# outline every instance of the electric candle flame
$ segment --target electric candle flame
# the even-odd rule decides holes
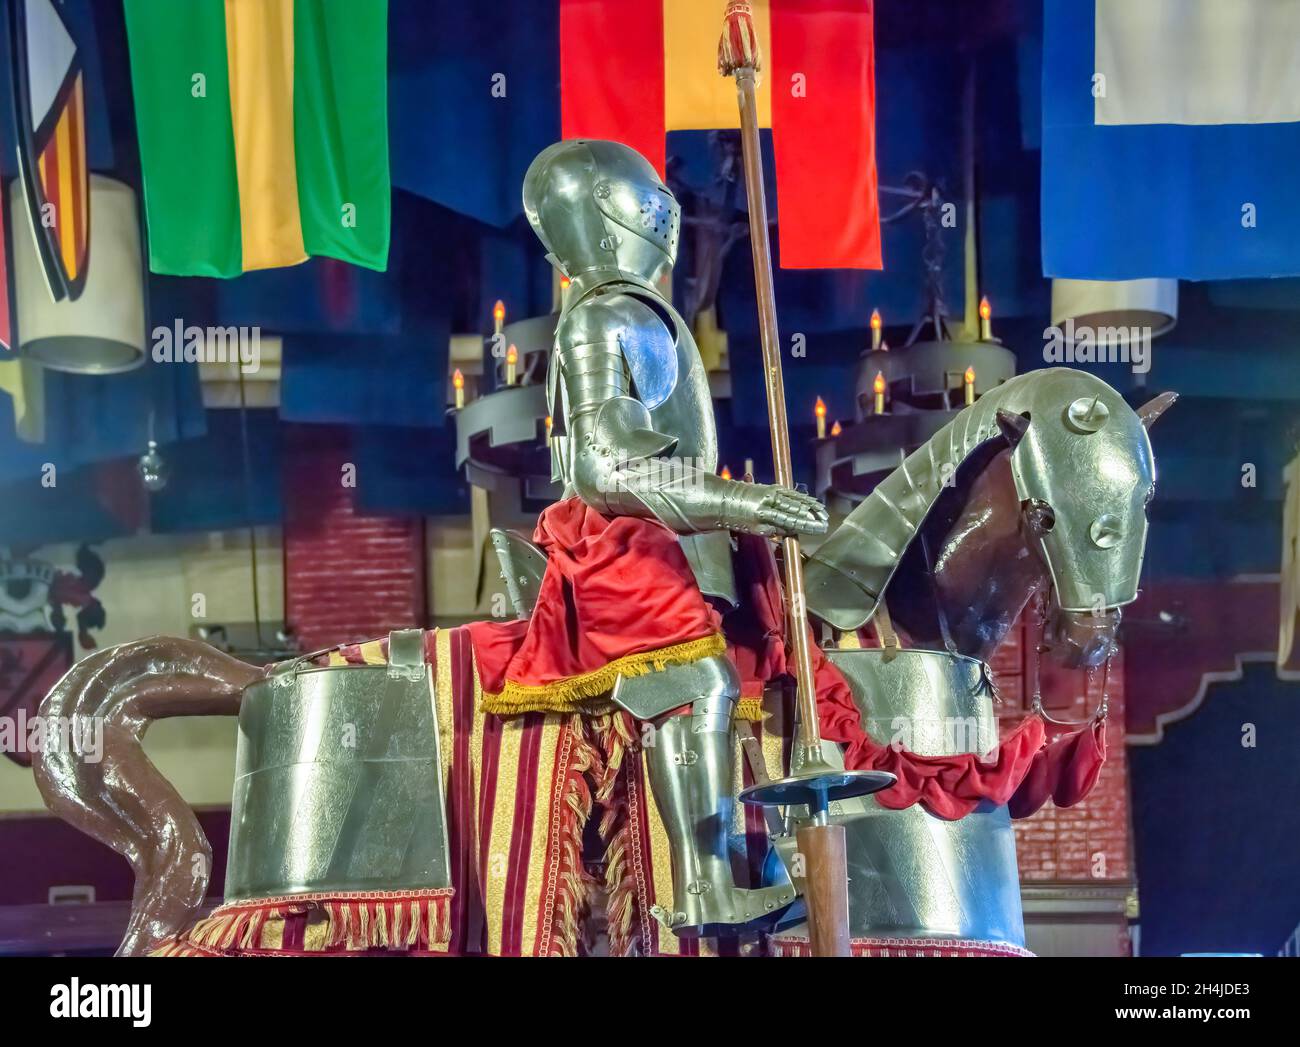
[[[505,314],[505,306],[503,300],[497,300],[493,309],[494,333],[498,335],[501,334],[504,322]]]
[[[973,367],[968,367],[964,374],[965,405],[972,405],[975,401],[975,385],[976,375]]]
[[[830,432],[831,437],[836,438],[842,434],[842,428],[838,420],[833,423]]]
[[[518,350],[514,344],[510,344],[507,351],[506,358],[506,384],[512,386],[516,384],[517,374]]]
[[[872,350],[877,351],[881,349],[883,324],[881,315],[878,309],[873,309],[870,320],[870,326],[872,338]]]
[[[465,381],[464,376],[461,370],[458,368],[453,371],[452,382],[455,393],[455,408],[459,410],[463,408],[465,403],[464,390]]]
[[[980,323],[980,336],[981,340],[986,341],[991,340],[991,306],[988,298],[985,296],[981,298],[979,307]]]
[[[817,427],[817,439],[825,439],[826,435],[826,419],[827,409],[823,400],[819,396],[814,407]]]
[[[551,447],[553,424],[553,419],[551,415],[546,415],[545,420],[546,446]]]
[[[720,473],[720,477],[724,480],[732,480],[732,475],[728,466],[724,464]]]
[[[873,381],[874,405],[874,413],[878,415],[884,414],[885,410],[885,400],[886,382],[882,372],[878,372]]]
[[[562,276],[560,280],[560,287],[562,292],[567,291],[572,281],[566,276]]]

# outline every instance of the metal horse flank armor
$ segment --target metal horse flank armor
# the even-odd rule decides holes
[[[687,324],[656,287],[676,261],[681,207],[651,165],[632,149],[609,141],[568,140],[546,148],[533,162],[524,180],[523,208],[554,264],[571,282],[558,324],[548,376],[554,478],[564,482],[566,497],[577,496],[601,513],[656,519],[678,534],[702,592],[736,603],[729,527],[752,523],[760,486],[736,484],[718,477],[716,432],[707,374]],[[730,725],[740,686],[735,671],[724,657],[619,680],[610,697],[639,719],[652,720],[689,703],[693,714],[662,719],[648,753],[651,784],[671,841],[674,904],[656,913],[678,935],[712,934],[769,920],[795,899],[789,883],[752,891],[735,886],[727,854],[726,827],[731,824],[734,751]]]
[[[854,938],[947,938],[984,941],[1024,948],[1024,933],[1014,835],[1007,807],[983,803],[962,819],[948,821],[929,814],[918,804],[902,810],[885,809],[870,796],[832,806],[831,821],[845,826],[849,881],[850,934]],[[917,649],[901,649],[888,658],[882,649],[828,650],[827,656],[848,681],[867,733],[879,744],[901,743],[920,755],[944,755],[963,752],[986,753],[997,745],[998,735],[987,666],[972,657]],[[801,926],[777,934],[807,937]]]
[[[851,512],[837,532],[810,557],[805,573],[810,611],[839,630],[853,630],[868,622],[907,548],[954,471],[981,445],[997,437],[1009,420],[1020,428],[1010,460],[1020,500],[1042,502],[1054,511],[1056,525],[1042,537],[1042,552],[1050,572],[1060,608],[1070,612],[1119,607],[1135,600],[1147,533],[1143,506],[1153,491],[1155,472],[1149,439],[1141,420],[1116,391],[1097,377],[1069,368],[1053,368],[1020,375],[984,395],[910,455]],[[1125,534],[1126,521],[1142,521]]]
[[[447,835],[438,734],[431,683],[423,654],[423,631],[416,629],[390,633],[388,665],[315,666],[301,657],[277,667],[268,678],[247,688],[241,706],[226,885],[226,902],[287,895],[442,888],[450,885]]]

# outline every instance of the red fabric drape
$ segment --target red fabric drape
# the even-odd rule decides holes
[[[507,679],[531,688],[568,680],[600,669],[621,658],[662,649],[720,633],[721,621],[697,588],[691,569],[673,531],[656,522],[629,517],[604,517],[578,499],[570,498],[548,507],[541,515],[532,538],[547,555],[547,567],[532,616],[526,621],[472,623],[470,627],[484,692],[501,692]]]
[[[1080,802],[1095,783],[1105,757],[1105,739],[1100,730],[1081,732],[1089,737],[1070,736],[1044,749],[1044,723],[1035,714],[1016,725],[989,758],[971,752],[951,756],[924,756],[879,743],[866,734],[847,681],[814,643],[813,658],[822,737],[845,745],[845,765],[855,770],[882,770],[897,776],[899,782],[875,795],[881,806],[895,811],[918,803],[938,818],[963,818],[984,800],[1003,805],[1017,797],[1030,802],[1045,788],[1030,815],[1051,795],[1061,807]],[[743,678],[773,679],[785,672],[784,614],[774,552],[766,540],[745,536],[738,539],[737,572],[745,605],[724,620],[729,645]]]
[[[613,139],[638,150],[663,176],[666,155],[662,0],[559,0],[561,138]],[[723,19],[719,6],[719,27]]]
[[[1037,812],[1050,797],[1057,807],[1069,807],[1081,802],[1095,786],[1106,757],[1106,720],[1099,719],[1080,730],[1059,736],[1038,750],[1024,780],[1008,802],[1012,818],[1026,818]]]

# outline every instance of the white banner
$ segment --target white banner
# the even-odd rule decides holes
[[[1101,125],[1165,124],[1195,125],[1300,122],[1300,0],[1095,0],[1095,123]]]

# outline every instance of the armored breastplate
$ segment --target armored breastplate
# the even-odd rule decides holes
[[[557,338],[571,339],[571,344],[596,346],[617,344],[631,381],[631,394],[648,408],[653,431],[677,439],[674,456],[705,472],[717,471],[717,435],[708,378],[693,337],[683,318],[650,284],[618,272],[610,272],[583,286],[575,280],[557,329]],[[735,606],[738,602],[731,562],[730,534],[717,531],[682,536],[679,540],[702,592]],[[557,419],[552,444],[555,477],[571,486],[565,398],[553,357],[548,382],[552,415]],[[636,321],[606,328],[585,323],[576,310],[599,295],[623,295],[645,307],[636,309]]]
[[[576,293],[566,305],[556,330],[560,337],[572,330],[566,321],[582,303],[599,294],[625,294],[643,304],[658,318],[648,320],[644,330],[625,327],[607,331],[582,330],[570,336],[584,340],[617,342],[632,381],[632,395],[648,408],[655,431],[678,439],[675,455],[693,460],[702,470],[717,470],[717,434],[708,379],[694,339],[682,316],[647,284],[615,274]],[[556,479],[567,479],[567,464],[564,460],[565,406],[553,358],[548,380],[554,427],[553,452],[557,460]]]
[[[959,938],[997,941],[1023,947],[1024,936],[1014,836],[1007,809],[984,803],[964,818],[949,822],[929,814],[918,804],[902,810],[888,810],[869,797],[840,803],[842,811],[832,819],[845,825],[849,870],[851,934],[856,938]],[[887,660],[880,649],[827,651],[828,659],[844,674],[862,715],[862,726],[877,743],[899,745],[921,755],[988,752],[997,744],[998,730],[987,666],[975,659],[943,652],[903,649]]]
[[[226,902],[270,896],[379,890],[430,889],[450,886],[441,765],[432,688],[423,658],[423,631],[407,630],[390,634],[388,665],[316,666],[303,660],[286,663],[246,690],[241,707],[226,886]]]

